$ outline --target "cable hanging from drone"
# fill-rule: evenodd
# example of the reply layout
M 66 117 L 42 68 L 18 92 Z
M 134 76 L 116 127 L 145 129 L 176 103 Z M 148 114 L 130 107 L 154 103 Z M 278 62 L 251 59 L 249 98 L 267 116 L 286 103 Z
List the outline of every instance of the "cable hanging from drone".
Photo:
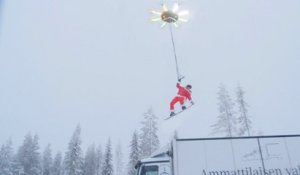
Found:
M 180 75 L 179 69 L 178 62 L 175 45 L 173 33 L 172 28 L 172 23 L 176 28 L 179 26 L 179 22 L 185 22 L 189 21 L 185 18 L 184 18 L 187 14 L 188 16 L 188 11 L 179 11 L 179 4 L 176 2 L 171 10 L 169 10 L 165 4 L 162 4 L 162 10 L 160 11 L 152 11 L 152 12 L 155 16 L 156 17 L 152 18 L 152 21 L 158 21 L 162 22 L 161 27 L 163 27 L 167 24 L 169 24 L 169 29 L 170 31 L 172 44 L 173 48 L 173 52 L 175 60 L 176 67 L 177 79 L 180 80 L 184 78 L 182 75 Z
M 174 56 L 175 60 L 176 67 L 177 79 L 179 81 L 184 78 L 181 74 L 180 76 L 179 70 L 177 57 L 175 45 L 173 35 L 172 27 L 173 26 L 169 25 L 170 32 L 171 34 L 171 38 L 173 49 Z

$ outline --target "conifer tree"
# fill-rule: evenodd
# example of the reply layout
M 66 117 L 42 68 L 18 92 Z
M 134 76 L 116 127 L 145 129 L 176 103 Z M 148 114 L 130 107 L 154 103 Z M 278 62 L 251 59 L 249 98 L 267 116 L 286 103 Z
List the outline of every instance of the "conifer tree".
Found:
M 104 156 L 103 164 L 102 169 L 102 175 L 113 175 L 113 169 L 112 158 L 112 154 L 111 141 L 109 138 L 108 140 L 105 151 Z
M 55 156 L 52 169 L 52 175 L 62 175 L 62 156 L 61 152 L 58 152 Z
M 13 156 L 12 169 L 13 175 L 20 175 L 18 174 L 22 175 L 21 174 L 23 175 L 24 173 L 24 169 L 19 160 L 18 159 L 18 154 L 16 154 Z
M 212 126 L 213 130 L 212 134 L 221 133 L 225 133 L 225 135 L 229 137 L 233 137 L 236 131 L 236 119 L 234 109 L 234 104 L 228 92 L 223 84 L 222 83 L 219 87 L 218 97 L 219 103 L 218 102 L 219 108 L 219 113 L 217 122 L 213 125 Z
M 130 149 L 129 160 L 127 168 L 128 168 L 128 175 L 136 175 L 136 173 L 137 173 L 135 168 L 134 168 L 139 159 L 139 146 L 138 142 L 139 138 L 138 140 L 138 135 L 137 131 L 134 131 L 130 145 Z
M 13 173 L 13 156 L 12 141 L 9 139 L 6 144 L 1 146 L 0 155 L 0 175 L 12 175 Z
M 96 151 L 96 175 L 101 175 L 102 171 L 103 159 L 103 154 L 102 147 L 103 146 L 99 145 Z
M 142 121 L 142 125 L 140 139 L 140 154 L 141 158 L 144 158 L 150 156 L 153 152 L 159 148 L 159 141 L 157 133 L 158 132 L 157 123 L 157 118 L 154 113 L 152 109 L 150 108 L 144 115 L 144 121 Z
M 30 133 L 29 135 L 26 135 L 22 146 L 19 148 L 17 156 L 17 160 L 20 168 L 19 171 L 23 172 L 24 175 L 39 175 L 41 172 L 41 163 L 40 165 L 41 159 L 39 151 L 38 153 L 39 149 L 38 141 L 39 139 L 37 135 L 36 134 L 33 138 Z
M 252 125 L 251 127 L 252 122 L 250 121 L 250 117 L 248 114 L 248 108 L 249 106 L 245 100 L 245 92 L 240 85 L 238 85 L 236 95 L 237 93 L 237 97 L 236 102 L 238 106 L 239 115 L 237 119 L 239 126 L 239 128 L 238 135 L 241 136 L 245 135 L 247 133 L 248 136 L 250 136 Z
M 119 142 L 116 147 L 115 154 L 115 169 L 114 167 L 115 171 L 115 175 L 123 175 L 123 165 L 124 167 L 123 157 L 122 146 L 120 142 Z
M 64 171 L 66 175 L 82 175 L 83 173 L 83 155 L 81 145 L 81 137 L 80 139 L 81 129 L 79 125 L 78 125 L 75 130 L 71 139 L 68 146 L 68 150 L 65 155 L 64 166 Z
M 84 162 L 84 175 L 96 175 L 96 172 L 97 158 L 94 144 L 90 146 L 87 151 L 86 154 Z
M 50 144 L 48 144 L 44 151 L 43 155 L 43 159 L 42 166 L 43 175 L 51 175 L 52 171 L 52 167 L 53 161 L 52 156 L 52 152 Z

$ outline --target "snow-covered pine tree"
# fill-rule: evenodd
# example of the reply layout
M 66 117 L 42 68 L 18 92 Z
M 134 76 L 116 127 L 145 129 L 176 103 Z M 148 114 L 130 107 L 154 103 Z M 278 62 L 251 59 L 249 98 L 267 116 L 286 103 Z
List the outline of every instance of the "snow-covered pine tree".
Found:
M 52 152 L 50 144 L 48 144 L 43 153 L 43 157 L 42 168 L 43 175 L 53 175 L 51 174 L 52 172 L 52 167 L 53 161 L 52 156 Z
M 128 175 L 136 175 L 136 173 L 137 173 L 135 168 L 134 168 L 139 159 L 139 146 L 138 142 L 139 138 L 138 140 L 138 135 L 137 131 L 134 131 L 130 145 L 130 149 L 129 160 L 127 168 L 128 168 Z
M 111 141 L 109 138 L 108 140 L 105 151 L 103 163 L 102 170 L 102 175 L 113 175 L 113 171 L 112 154 Z
M 100 143 L 96 151 L 96 175 L 101 175 L 102 171 L 103 160 L 103 156 L 102 145 L 101 147 Z
M 84 175 L 96 175 L 97 156 L 96 153 L 95 146 L 94 144 L 90 146 L 89 147 L 86 153 L 84 162 L 84 166 L 83 171 L 84 169 Z
M 252 125 L 251 127 L 252 122 L 250 121 L 250 117 L 248 114 L 248 108 L 249 106 L 245 100 L 245 92 L 240 85 L 238 85 L 236 94 L 237 96 L 236 102 L 238 106 L 239 115 L 237 119 L 237 121 L 239 125 L 238 135 L 240 136 L 244 136 L 247 133 L 248 136 L 250 136 Z
M 39 150 L 40 150 L 39 143 L 39 137 L 36 133 L 33 138 L 32 153 L 33 157 L 32 155 L 32 160 L 33 166 L 34 164 L 32 171 L 33 169 L 33 173 L 30 175 L 35 175 L 35 173 L 40 174 L 42 172 L 41 157 Z
M 79 125 L 78 125 L 75 130 L 71 139 L 68 146 L 68 149 L 65 155 L 64 164 L 64 171 L 65 175 L 82 175 L 83 173 L 83 155 L 81 145 L 81 137 L 80 139 L 81 129 Z
M 124 174 L 123 170 L 124 166 L 123 157 L 122 146 L 121 142 L 119 142 L 116 147 L 115 154 L 115 167 L 114 169 L 115 175 L 122 175 Z
M 18 165 L 20 169 L 18 171 L 23 173 L 23 175 L 39 175 L 41 172 L 41 163 L 40 165 L 41 159 L 39 151 L 38 153 L 39 149 L 38 141 L 39 139 L 37 135 L 36 134 L 33 138 L 30 133 L 29 135 L 26 135 L 24 140 L 23 145 L 20 146 L 18 151 L 17 156 Z
M 62 156 L 61 152 L 58 152 L 55 156 L 52 169 L 52 175 L 62 175 Z
M 24 174 L 24 169 L 23 167 L 18 159 L 18 154 L 15 154 L 13 157 L 12 169 L 13 175 L 19 175 Z
M 221 133 L 225 133 L 226 136 L 230 137 L 234 136 L 234 135 L 236 131 L 236 119 L 234 109 L 234 104 L 228 92 L 223 84 L 222 83 L 219 87 L 218 97 L 219 103 L 218 102 L 219 108 L 219 113 L 217 122 L 214 125 L 210 126 L 214 129 L 213 130 L 212 134 Z
M 144 115 L 144 121 L 142 121 L 142 125 L 140 139 L 140 154 L 141 158 L 144 158 L 150 156 L 153 152 L 159 148 L 159 139 L 157 135 L 158 130 L 157 125 L 157 118 L 154 113 L 152 109 L 150 108 Z
M 13 173 L 13 156 L 12 141 L 9 139 L 6 144 L 5 144 L 1 146 L 0 155 L 0 175 L 12 175 Z

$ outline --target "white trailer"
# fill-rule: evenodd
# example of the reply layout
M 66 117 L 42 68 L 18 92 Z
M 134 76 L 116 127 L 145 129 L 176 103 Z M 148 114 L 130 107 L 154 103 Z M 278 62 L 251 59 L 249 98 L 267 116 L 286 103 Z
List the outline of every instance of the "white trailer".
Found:
M 300 135 L 279 135 L 275 136 L 255 136 L 251 137 L 211 138 L 189 139 L 179 139 L 173 140 L 170 148 L 148 158 L 140 160 L 137 164 L 137 175 L 300 175 Z

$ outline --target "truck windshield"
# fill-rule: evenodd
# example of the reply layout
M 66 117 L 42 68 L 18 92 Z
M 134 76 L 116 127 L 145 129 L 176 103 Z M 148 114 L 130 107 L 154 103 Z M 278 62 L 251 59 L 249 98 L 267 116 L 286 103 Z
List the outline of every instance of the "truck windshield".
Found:
M 158 166 L 144 166 L 143 165 L 142 170 L 140 175 L 158 175 Z

